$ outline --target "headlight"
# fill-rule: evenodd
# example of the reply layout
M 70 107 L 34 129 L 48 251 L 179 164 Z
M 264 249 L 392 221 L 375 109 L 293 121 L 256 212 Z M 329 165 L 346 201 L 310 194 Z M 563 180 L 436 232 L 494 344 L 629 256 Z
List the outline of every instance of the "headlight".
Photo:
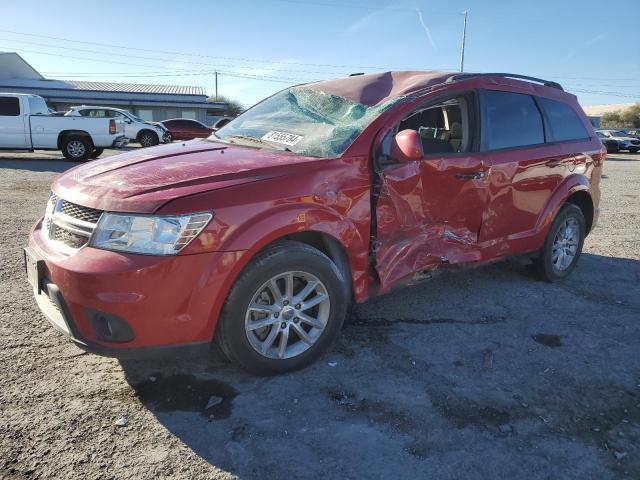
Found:
M 175 255 L 192 241 L 205 227 L 214 215 L 210 213 L 198 213 L 186 215 L 171 216 L 131 215 L 108 213 L 104 212 L 101 217 L 91 238 L 90 245 L 96 248 L 153 255 Z

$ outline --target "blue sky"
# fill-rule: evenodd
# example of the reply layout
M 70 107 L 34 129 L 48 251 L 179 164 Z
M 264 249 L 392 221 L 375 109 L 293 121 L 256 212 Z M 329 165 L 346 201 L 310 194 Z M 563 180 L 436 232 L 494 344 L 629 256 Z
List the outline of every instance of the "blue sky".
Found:
M 335 77 L 354 72 L 370 72 L 394 69 L 458 69 L 463 18 L 460 12 L 469 9 L 465 71 L 504 71 L 533 75 L 558 81 L 578 96 L 583 105 L 640 101 L 640 52 L 637 33 L 640 27 L 640 5 L 637 0 L 608 0 L 466 1 L 382 0 L 316 0 L 120 1 L 47 1 L 25 0 L 3 3 L 0 21 L 0 51 L 16 51 L 48 78 L 56 78 L 204 86 L 212 94 L 214 89 L 213 71 L 219 71 L 219 92 L 249 105 L 290 84 Z

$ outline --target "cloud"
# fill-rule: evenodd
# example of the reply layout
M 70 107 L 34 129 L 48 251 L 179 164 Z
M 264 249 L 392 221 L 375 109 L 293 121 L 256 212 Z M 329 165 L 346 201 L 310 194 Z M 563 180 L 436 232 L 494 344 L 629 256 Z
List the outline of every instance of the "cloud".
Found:
M 576 55 L 579 51 L 596 43 L 606 37 L 605 33 L 601 33 L 580 45 L 579 47 L 571 50 L 559 60 L 561 63 L 565 63 Z
M 416 9 L 416 12 L 418 16 L 418 19 L 425 32 L 431 46 L 434 50 L 437 50 L 437 46 L 431 34 L 430 30 L 423 20 L 422 12 L 418 9 Z

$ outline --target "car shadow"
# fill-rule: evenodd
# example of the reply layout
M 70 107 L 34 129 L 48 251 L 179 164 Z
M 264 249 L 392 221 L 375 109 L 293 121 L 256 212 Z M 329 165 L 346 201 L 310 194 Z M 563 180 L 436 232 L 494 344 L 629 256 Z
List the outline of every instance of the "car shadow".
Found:
M 448 472 L 452 445 L 474 445 L 462 460 L 471 470 L 461 475 L 467 478 L 491 478 L 491 461 L 483 462 L 486 456 L 496 455 L 512 466 L 507 477 L 545 478 L 570 472 L 557 465 L 570 465 L 589 449 L 591 424 L 578 432 L 574 416 L 588 415 L 580 408 L 609 408 L 627 400 L 602 389 L 582 389 L 580 377 L 591 385 L 616 384 L 615 391 L 640 368 L 639 358 L 623 356 L 634 349 L 640 330 L 636 315 L 640 307 L 640 260 L 584 253 L 571 278 L 555 285 L 535 279 L 527 266 L 505 262 L 462 273 L 443 275 L 429 282 L 405 288 L 354 307 L 335 346 L 323 358 L 304 370 L 276 377 L 255 377 L 221 360 L 219 356 L 141 361 L 120 360 L 125 376 L 138 398 L 160 424 L 211 465 L 244 478 L 423 478 L 427 460 L 431 471 Z M 566 453 L 563 461 L 547 463 L 544 459 L 550 444 Z M 603 320 L 615 314 L 625 333 L 614 336 L 611 324 Z M 567 375 L 545 373 L 558 361 Z M 617 347 L 599 357 L 600 341 Z M 613 456 L 603 454 L 598 461 L 609 469 Z M 517 437 L 511 430 L 530 431 L 532 436 Z M 554 418 L 553 429 L 539 419 Z M 539 465 L 530 455 L 538 455 Z
M 27 160 L 6 160 L 0 159 L 0 169 L 23 170 L 27 170 L 35 172 L 44 172 L 61 173 L 75 166 L 79 165 L 79 163 L 63 160 L 50 159 L 46 157 L 38 158 L 31 157 Z
M 631 155 L 637 155 L 637 157 L 635 158 L 624 157 L 616 156 L 618 154 L 608 154 L 606 158 L 606 161 L 626 162 L 631 162 L 640 160 L 640 154 L 628 154 Z

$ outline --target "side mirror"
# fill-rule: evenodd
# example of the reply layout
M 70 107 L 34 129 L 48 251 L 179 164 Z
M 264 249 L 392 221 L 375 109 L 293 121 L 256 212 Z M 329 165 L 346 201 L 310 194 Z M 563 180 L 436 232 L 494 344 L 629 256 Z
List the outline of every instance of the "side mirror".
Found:
M 125 123 L 130 124 L 132 124 L 133 123 L 131 119 L 127 118 L 125 119 Z
M 417 131 L 409 129 L 398 132 L 391 142 L 390 158 L 397 161 L 403 162 L 407 162 L 419 160 L 423 158 L 422 141 Z

